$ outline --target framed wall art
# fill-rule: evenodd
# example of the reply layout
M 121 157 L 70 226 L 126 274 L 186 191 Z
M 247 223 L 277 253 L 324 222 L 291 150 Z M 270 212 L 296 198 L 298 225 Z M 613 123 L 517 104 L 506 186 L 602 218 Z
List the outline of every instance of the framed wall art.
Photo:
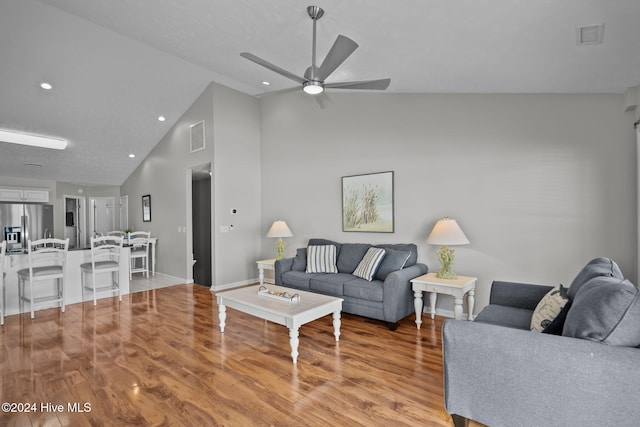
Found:
M 151 222 L 151 196 L 149 195 L 145 195 L 143 196 L 142 197 L 142 204 L 143 222 Z
M 394 193 L 393 188 L 394 182 L 393 171 L 342 177 L 342 204 L 343 232 L 371 232 L 394 233 Z

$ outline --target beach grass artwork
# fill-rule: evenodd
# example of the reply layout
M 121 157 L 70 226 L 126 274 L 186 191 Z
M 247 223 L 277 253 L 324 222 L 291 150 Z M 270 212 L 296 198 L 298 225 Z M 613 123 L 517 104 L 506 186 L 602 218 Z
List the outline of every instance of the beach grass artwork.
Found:
M 393 171 L 342 177 L 342 188 L 343 232 L 379 232 L 390 233 L 394 232 Z

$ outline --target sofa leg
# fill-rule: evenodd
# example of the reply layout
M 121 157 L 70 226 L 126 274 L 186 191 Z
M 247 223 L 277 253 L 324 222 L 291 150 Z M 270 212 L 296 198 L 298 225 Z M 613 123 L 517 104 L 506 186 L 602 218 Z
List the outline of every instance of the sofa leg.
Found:
M 398 322 L 387 322 L 387 327 L 388 325 L 389 330 L 394 331 L 398 328 Z
M 452 422 L 453 420 L 454 427 L 468 427 L 468 419 L 459 415 L 453 414 L 451 414 Z

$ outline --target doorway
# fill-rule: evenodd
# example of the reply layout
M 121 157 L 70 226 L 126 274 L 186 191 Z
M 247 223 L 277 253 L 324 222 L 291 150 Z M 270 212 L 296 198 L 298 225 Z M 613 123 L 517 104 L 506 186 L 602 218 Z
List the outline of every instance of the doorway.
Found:
M 86 224 L 85 197 L 64 195 L 63 205 L 64 217 L 64 239 L 69 238 L 69 248 L 82 248 L 86 246 L 86 241 L 85 232 Z
M 115 227 L 114 222 L 114 197 L 96 197 L 89 199 L 90 208 L 89 219 L 89 228 L 92 236 L 106 235 L 110 231 L 114 230 Z
M 193 257 L 194 262 L 193 267 L 193 279 L 195 283 L 204 286 L 211 287 L 212 283 L 212 249 L 211 182 L 211 162 L 203 165 L 193 168 L 191 173 L 192 195 L 192 235 Z

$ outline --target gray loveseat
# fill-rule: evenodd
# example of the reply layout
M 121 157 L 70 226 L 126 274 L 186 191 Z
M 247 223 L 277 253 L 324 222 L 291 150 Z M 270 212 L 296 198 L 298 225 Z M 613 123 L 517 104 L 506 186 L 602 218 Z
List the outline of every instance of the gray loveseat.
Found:
M 414 299 L 410 280 L 427 272 L 427 266 L 417 262 L 417 248 L 415 244 L 387 244 L 375 245 L 360 243 L 340 243 L 324 239 L 309 239 L 309 246 L 332 245 L 336 246 L 336 261 L 337 273 L 307 273 L 307 248 L 297 249 L 296 257 L 279 260 L 275 262 L 275 281 L 277 285 L 344 298 L 343 312 L 367 317 L 387 322 L 390 329 L 395 330 L 398 322 L 414 311 Z M 370 247 L 385 248 L 385 254 L 371 282 L 352 274 Z
M 450 413 L 456 426 L 466 426 L 468 418 L 493 427 L 584 426 L 640 426 L 640 294 L 637 288 L 623 277 L 617 265 L 608 258 L 596 258 L 586 265 L 571 283 L 567 293 L 569 301 L 558 317 L 544 328 L 548 333 L 532 332 L 529 328 L 533 311 L 540 300 L 552 287 L 504 282 L 494 282 L 491 289 L 490 304 L 481 311 L 473 322 L 447 320 L 443 327 L 443 352 L 446 410 Z

